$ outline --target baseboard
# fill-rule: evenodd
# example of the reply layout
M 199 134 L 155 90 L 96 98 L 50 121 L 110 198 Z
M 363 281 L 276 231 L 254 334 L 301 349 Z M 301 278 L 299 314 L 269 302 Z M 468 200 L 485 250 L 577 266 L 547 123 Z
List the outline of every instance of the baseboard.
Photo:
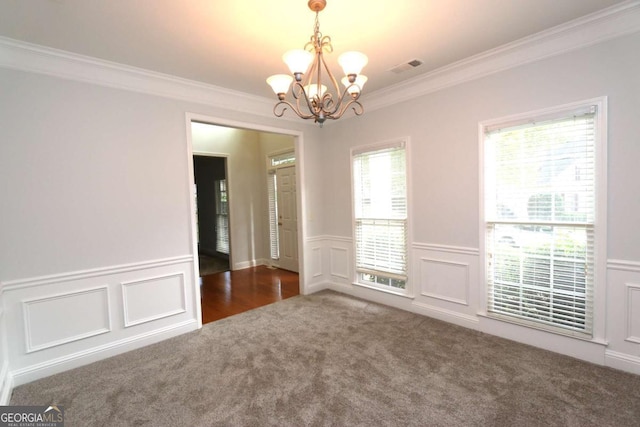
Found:
M 13 378 L 11 373 L 9 370 L 9 366 L 8 362 L 5 362 L 2 367 L 0 371 L 0 406 L 5 406 L 9 404 L 11 398 L 11 394 L 13 389 Z
M 332 288 L 330 283 L 326 282 L 321 282 L 323 283 L 316 283 L 305 287 L 303 295 L 308 295 L 313 294 L 319 292 L 323 290 L 330 289 Z
M 233 270 L 240 270 L 253 267 L 264 265 L 270 265 L 270 264 L 269 260 L 265 259 L 258 259 L 256 260 L 246 261 L 242 262 L 234 263 L 232 269 Z
M 38 364 L 15 370 L 9 373 L 13 387 L 24 384 L 65 371 L 146 346 L 186 333 L 198 330 L 198 323 L 195 319 L 190 320 L 135 336 L 109 343 L 105 345 L 92 348 Z
M 479 326 L 479 320 L 477 317 L 429 305 L 424 303 L 413 301 L 411 310 L 412 312 L 460 326 L 472 329 L 477 330 Z
M 608 350 L 605 350 L 605 365 L 613 368 L 640 375 L 640 357 Z

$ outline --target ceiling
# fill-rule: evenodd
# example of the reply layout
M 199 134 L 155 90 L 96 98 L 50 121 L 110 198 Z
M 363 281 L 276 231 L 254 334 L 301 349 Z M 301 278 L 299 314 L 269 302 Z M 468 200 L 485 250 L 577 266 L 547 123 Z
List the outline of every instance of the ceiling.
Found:
M 122 0 L 0 0 L 0 36 L 7 37 L 206 83 L 264 97 L 275 97 L 264 79 L 272 74 L 289 72 L 280 57 L 287 50 L 302 47 L 311 37 L 315 15 L 307 8 L 307 0 Z M 338 76 L 337 56 L 346 50 L 360 50 L 368 55 L 369 63 L 363 71 L 369 78 L 364 95 L 483 52 L 625 1 L 619 0 L 327 0 L 326 9 L 320 13 L 320 31 L 333 39 L 334 53 L 326 57 Z M 389 71 L 393 67 L 414 59 L 422 60 L 423 65 L 399 74 Z

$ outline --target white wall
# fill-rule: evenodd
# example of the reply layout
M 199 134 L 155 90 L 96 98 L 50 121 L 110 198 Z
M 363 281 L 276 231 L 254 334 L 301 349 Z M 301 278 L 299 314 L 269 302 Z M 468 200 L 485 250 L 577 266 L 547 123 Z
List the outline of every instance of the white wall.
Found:
M 461 84 L 386 108 L 368 112 L 361 117 L 327 126 L 324 137 L 325 193 L 323 257 L 326 267 L 325 278 L 333 288 L 532 344 L 640 373 L 640 263 L 640 228 L 637 224 L 640 213 L 640 122 L 637 118 L 640 92 L 640 33 L 630 35 Z M 599 248 L 609 261 L 608 282 L 599 284 L 607 288 L 607 344 L 593 344 L 490 320 L 478 315 L 481 310 L 481 279 L 479 275 L 479 147 L 478 122 L 592 98 L 608 95 L 609 104 L 608 173 L 608 247 Z M 415 297 L 411 299 L 389 296 L 352 285 L 353 271 L 352 260 L 353 240 L 350 204 L 349 150 L 352 146 L 383 141 L 399 137 L 410 137 L 411 218 L 413 230 L 410 240 L 410 279 L 415 287 Z
M 269 117 L 241 112 L 231 104 L 226 108 L 138 92 L 175 91 L 174 82 L 150 77 L 152 91 L 134 70 L 133 77 L 141 86 L 132 86 L 136 91 L 113 88 L 113 79 L 126 81 L 128 70 L 101 69 L 105 74 L 82 70 L 87 64 L 79 60 L 81 80 L 98 80 L 93 84 L 0 67 L 0 161 L 2 213 L 0 224 L 0 280 L 2 284 L 0 331 L 7 332 L 6 358 L 0 336 L 0 391 L 11 388 L 8 378 L 19 384 L 199 328 L 200 318 L 191 229 L 187 113 L 200 114 L 237 122 L 298 133 L 311 152 L 317 132 L 306 124 Z M 256 255 L 263 243 L 254 243 Z M 262 198 L 254 201 L 259 207 Z

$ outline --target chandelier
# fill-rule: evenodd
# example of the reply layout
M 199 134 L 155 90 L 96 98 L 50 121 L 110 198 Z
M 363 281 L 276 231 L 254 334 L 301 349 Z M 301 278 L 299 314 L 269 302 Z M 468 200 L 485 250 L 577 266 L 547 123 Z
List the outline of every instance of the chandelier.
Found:
M 364 111 L 359 99 L 363 87 L 367 80 L 366 76 L 359 74 L 368 61 L 367 56 L 359 52 L 345 52 L 339 56 L 338 61 L 342 67 L 345 75 L 341 80 L 345 90 L 341 90 L 335 78 L 324 59 L 323 53 L 331 53 L 333 49 L 330 36 L 323 36 L 319 29 L 319 23 L 318 14 L 326 7 L 326 0 L 308 0 L 308 7 L 316 13 L 314 31 L 308 43 L 301 49 L 292 50 L 285 53 L 283 59 L 293 75 L 281 74 L 273 75 L 267 79 L 267 83 L 271 86 L 280 101 L 274 107 L 274 115 L 281 118 L 285 111 L 289 108 L 302 119 L 312 119 L 321 126 L 328 119 L 338 119 L 351 107 L 356 115 L 361 115 Z M 290 102 L 286 100 L 286 95 L 293 81 L 292 94 L 294 101 Z

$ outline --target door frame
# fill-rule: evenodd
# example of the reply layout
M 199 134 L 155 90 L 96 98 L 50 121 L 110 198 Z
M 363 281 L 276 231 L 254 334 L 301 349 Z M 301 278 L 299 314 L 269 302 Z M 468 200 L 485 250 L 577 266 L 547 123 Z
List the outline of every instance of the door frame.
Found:
M 201 152 L 197 151 L 192 151 L 192 166 L 193 164 L 193 158 L 196 156 L 220 158 L 224 158 L 225 172 L 225 179 L 227 183 L 228 211 L 229 211 L 227 220 L 229 229 L 231 231 L 232 223 L 232 217 L 231 213 L 232 209 L 232 201 L 233 197 L 230 190 L 230 185 L 228 167 L 228 154 L 224 153 Z M 196 233 L 194 237 L 196 241 L 196 254 L 195 258 L 198 259 L 197 255 L 199 254 L 198 248 L 197 227 L 198 222 L 197 207 L 194 203 L 193 211 L 195 214 L 194 221 L 194 225 Z M 228 256 L 229 268 L 231 271 L 232 261 L 232 253 L 231 246 L 232 248 L 231 233 L 229 233 L 229 252 Z M 195 184 L 195 170 L 194 172 L 194 186 Z M 195 193 L 191 196 L 195 199 Z M 195 271 L 199 273 L 199 269 Z
M 278 261 L 278 267 L 287 270 L 289 269 L 282 267 L 280 261 L 282 260 L 283 246 L 283 241 L 280 227 L 278 229 L 278 249 L 280 254 L 280 258 Z M 294 174 L 298 173 L 297 172 L 296 166 L 297 165 L 294 164 L 275 168 L 276 184 L 277 188 L 282 187 L 276 183 L 278 183 L 278 172 L 279 172 L 285 169 L 292 168 L 294 169 Z M 276 190 L 276 204 L 279 208 L 279 204 L 281 199 L 278 195 L 278 190 Z M 296 267 L 299 272 L 300 269 L 300 261 L 298 257 L 296 260 Z M 298 227 L 297 228 L 298 219 L 296 215 L 296 226 L 295 228 L 297 233 Z M 280 218 L 277 218 L 278 227 L 280 226 Z M 296 204 L 297 202 L 297 186 L 296 188 Z M 297 241 L 297 235 L 296 238 L 296 244 L 300 244 Z M 296 186 L 297 184 L 297 178 L 296 180 Z M 280 212 L 280 209 L 277 210 Z
M 297 195 L 296 210 L 298 218 L 297 230 L 299 274 L 299 290 L 302 295 L 309 293 L 305 278 L 304 257 L 304 247 L 303 243 L 306 239 L 306 231 L 307 227 L 305 201 L 306 193 L 302 184 L 304 180 L 304 155 L 303 132 L 295 130 L 262 125 L 246 122 L 237 121 L 196 113 L 187 112 L 185 115 L 187 155 L 187 171 L 189 202 L 189 222 L 191 246 L 193 260 L 192 283 L 194 291 L 196 305 L 198 328 L 202 328 L 202 315 L 200 287 L 198 283 L 199 269 L 197 242 L 197 229 L 194 192 L 194 180 L 193 147 L 191 123 L 198 122 L 220 126 L 294 136 L 294 151 L 296 158 L 296 179 Z

